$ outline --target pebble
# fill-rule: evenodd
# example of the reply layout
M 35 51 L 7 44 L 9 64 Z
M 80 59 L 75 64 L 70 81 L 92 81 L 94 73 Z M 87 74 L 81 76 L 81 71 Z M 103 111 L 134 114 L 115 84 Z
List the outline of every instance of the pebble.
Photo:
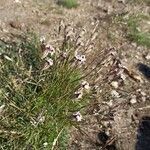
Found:
M 125 4 L 126 2 L 126 0 L 118 0 L 119 3 L 121 3 Z
M 5 107 L 5 105 L 1 105 L 0 108 L 0 116 L 3 112 Z
M 142 98 L 142 102 L 146 102 L 146 97 L 144 95 Z
M 126 80 L 126 76 L 122 73 L 120 76 L 120 77 L 124 82 Z
M 112 90 L 111 93 L 112 97 L 119 98 L 120 96 L 118 92 L 114 90 Z
M 21 1 L 19 0 L 14 0 L 15 3 L 21 3 Z
M 146 60 L 150 60 L 150 53 L 148 53 L 145 57 Z
M 130 101 L 131 104 L 133 104 L 137 103 L 136 96 L 137 95 L 132 95 L 132 97 Z
M 112 83 L 111 81 L 111 86 L 115 88 L 116 90 L 118 87 L 118 82 L 117 81 L 113 81 Z

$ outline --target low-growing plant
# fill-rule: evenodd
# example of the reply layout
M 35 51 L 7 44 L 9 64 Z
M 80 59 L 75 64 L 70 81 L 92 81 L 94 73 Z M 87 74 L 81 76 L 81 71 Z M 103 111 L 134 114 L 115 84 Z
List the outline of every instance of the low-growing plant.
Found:
M 62 6 L 68 8 L 68 9 L 75 8 L 79 5 L 77 1 L 78 0 L 58 0 L 57 4 Z
M 147 46 L 149 49 L 150 45 L 150 34 L 148 32 L 144 32 L 139 30 L 140 25 L 139 24 L 142 20 L 146 20 L 149 19 L 149 18 L 143 15 L 138 15 L 136 16 L 131 16 L 125 21 L 127 22 L 128 34 L 127 36 L 130 40 L 135 42 L 140 45 Z
M 135 5 L 136 4 L 141 4 L 139 5 L 145 4 L 149 6 L 150 6 L 150 1 L 148 0 L 128 0 L 127 3 L 130 3 Z
M 81 70 L 78 66 L 79 54 L 77 60 L 74 59 L 74 51 L 69 49 L 69 44 L 65 43 L 60 47 L 61 51 L 57 50 L 43 40 L 41 40 L 34 34 L 28 34 L 20 38 L 18 42 L 8 42 L 1 40 L 0 45 L 0 117 L 1 121 L 0 126 L 0 148 L 5 150 L 9 149 L 47 149 L 47 150 L 56 148 L 62 149 L 66 146 L 68 138 L 68 128 L 77 121 L 81 121 L 82 117 L 79 111 L 81 111 L 86 106 L 88 98 L 88 94 L 86 94 L 84 87 L 85 82 L 81 86 Z M 75 121 L 73 121 L 71 116 L 74 116 Z M 85 93 L 82 97 L 82 92 Z M 63 51 L 67 49 L 69 51 Z M 82 59 L 79 63 L 81 63 Z

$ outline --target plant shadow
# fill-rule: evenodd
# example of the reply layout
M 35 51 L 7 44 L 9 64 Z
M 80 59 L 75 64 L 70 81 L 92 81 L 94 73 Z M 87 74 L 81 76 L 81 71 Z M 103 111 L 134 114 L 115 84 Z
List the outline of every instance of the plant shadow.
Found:
M 137 65 L 138 69 L 144 76 L 146 78 L 149 80 L 150 80 L 150 67 L 142 63 L 138 63 Z
M 150 143 L 149 145 L 150 141 L 150 117 L 148 116 L 144 116 L 140 121 L 137 133 L 137 139 L 136 146 L 135 150 L 150 150 Z

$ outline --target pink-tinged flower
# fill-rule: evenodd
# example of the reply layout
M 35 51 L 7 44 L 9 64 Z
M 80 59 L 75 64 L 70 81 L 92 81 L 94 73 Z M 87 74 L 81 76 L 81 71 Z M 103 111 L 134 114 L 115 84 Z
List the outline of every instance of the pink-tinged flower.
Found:
M 46 61 L 46 64 L 45 62 L 44 66 L 42 70 L 46 70 L 51 66 L 53 66 L 53 60 L 50 58 L 49 57 Z
M 81 55 L 76 52 L 75 53 L 75 58 L 81 63 L 85 63 L 86 59 L 85 55 Z
M 55 50 L 50 44 L 47 44 L 45 47 L 45 49 L 42 56 L 42 59 L 46 58 L 50 53 L 51 57 L 53 54 L 54 56 Z
M 80 112 L 79 111 L 73 114 L 74 118 L 75 117 L 77 122 L 83 121 L 82 120 L 83 118 Z

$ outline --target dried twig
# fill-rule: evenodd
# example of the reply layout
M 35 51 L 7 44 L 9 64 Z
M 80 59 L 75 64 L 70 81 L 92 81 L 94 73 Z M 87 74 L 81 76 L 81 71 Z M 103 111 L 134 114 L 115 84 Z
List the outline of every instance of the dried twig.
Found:
M 60 137 L 61 134 L 64 129 L 63 127 L 61 130 L 55 139 L 54 138 L 53 144 L 51 150 L 54 150 L 55 147 L 59 137 Z

